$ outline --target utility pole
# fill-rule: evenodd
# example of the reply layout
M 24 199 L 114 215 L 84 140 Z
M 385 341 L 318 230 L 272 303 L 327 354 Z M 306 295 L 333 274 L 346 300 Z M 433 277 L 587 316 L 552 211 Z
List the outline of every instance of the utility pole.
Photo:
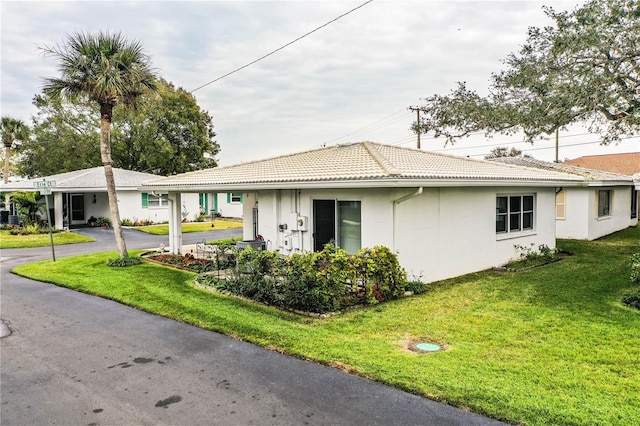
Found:
M 420 121 L 420 108 L 416 107 L 409 107 L 409 110 L 414 111 L 416 111 L 417 115 L 417 119 L 416 123 L 417 123 L 416 129 L 417 137 L 417 149 L 421 149 L 420 132 L 420 127 L 419 129 Z
M 555 132 L 555 162 L 558 163 L 559 161 L 559 129 L 557 128 Z

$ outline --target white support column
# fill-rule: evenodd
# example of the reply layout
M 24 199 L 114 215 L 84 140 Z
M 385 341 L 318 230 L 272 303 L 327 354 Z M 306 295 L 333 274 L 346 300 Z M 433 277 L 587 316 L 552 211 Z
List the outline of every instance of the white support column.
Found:
M 181 193 L 170 192 L 168 195 L 169 201 L 169 246 L 170 253 L 175 254 L 181 254 L 182 244 L 182 213 L 181 215 L 182 205 Z
M 63 202 L 63 198 L 64 194 L 60 192 L 53 192 L 53 204 L 55 215 L 52 219 L 55 223 L 54 227 L 57 229 L 64 229 Z

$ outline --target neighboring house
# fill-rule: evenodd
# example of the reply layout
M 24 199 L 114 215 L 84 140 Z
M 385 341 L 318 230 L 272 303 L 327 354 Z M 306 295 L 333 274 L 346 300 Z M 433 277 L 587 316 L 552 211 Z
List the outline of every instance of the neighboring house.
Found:
M 242 192 L 228 193 L 211 193 L 205 192 L 203 193 L 199 193 L 198 199 L 199 201 L 200 211 L 210 216 L 218 216 L 232 218 L 243 218 L 243 196 Z
M 429 282 L 502 265 L 518 255 L 515 245 L 555 247 L 555 194 L 558 189 L 584 184 L 584 177 L 558 172 L 516 166 L 366 142 L 333 146 L 264 160 L 182 174 L 143 183 L 144 191 L 168 193 L 175 206 L 180 204 L 183 193 L 243 192 L 244 219 L 243 237 L 247 240 L 264 239 L 267 249 L 278 250 L 283 254 L 322 250 L 325 243 L 334 242 L 351 253 L 365 247 L 383 245 L 398 253 L 400 263 L 410 275 Z M 170 221 L 170 250 L 178 254 L 183 244 L 178 210 L 173 208 Z
M 104 217 L 110 218 L 105 176 L 103 167 L 91 168 L 39 178 L 10 183 L 0 186 L 0 192 L 8 193 L 16 191 L 37 191 L 34 183 L 44 181 L 55 182 L 55 186 L 51 187 L 53 201 L 49 198 L 51 213 L 51 219 L 57 229 L 86 225 L 91 217 L 95 218 Z M 127 219 L 133 221 L 140 220 L 149 221 L 154 223 L 167 222 L 169 215 L 167 194 L 140 191 L 139 188 L 143 181 L 162 177 L 157 175 L 113 168 L 121 220 Z M 193 220 L 199 212 L 198 194 L 188 194 L 183 199 L 182 210 L 188 213 L 189 220 Z
M 583 177 L 585 182 L 581 185 L 559 188 L 556 194 L 556 234 L 558 238 L 580 239 L 593 240 L 631 226 L 635 226 L 638 222 L 638 192 L 636 187 L 640 182 L 635 184 L 632 176 L 619 174 L 573 166 L 565 163 L 555 163 L 542 161 L 527 157 L 505 157 L 490 160 L 496 162 L 551 171 L 567 173 Z
M 610 172 L 627 175 L 632 175 L 640 173 L 640 152 L 600 155 L 585 156 L 574 159 L 566 160 L 565 159 L 564 164 L 590 169 Z

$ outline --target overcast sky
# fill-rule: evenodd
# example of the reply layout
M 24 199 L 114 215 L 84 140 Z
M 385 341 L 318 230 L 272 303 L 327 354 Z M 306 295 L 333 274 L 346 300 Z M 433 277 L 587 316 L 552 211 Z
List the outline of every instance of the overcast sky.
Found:
M 251 66 L 193 92 L 200 107 L 211 113 L 220 146 L 219 165 L 228 165 L 341 143 L 366 140 L 415 148 L 417 138 L 409 129 L 416 113 L 407 110 L 429 95 L 448 93 L 460 81 L 484 95 L 491 73 L 501 69 L 501 60 L 525 42 L 527 27 L 551 24 L 541 7 L 548 4 L 559 10 L 572 10 L 582 1 L 429 1 L 375 0 Z M 30 100 L 41 91 L 43 77 L 56 77 L 55 59 L 43 57 L 37 46 L 63 44 L 67 34 L 82 31 L 120 31 L 129 38 L 141 42 L 162 77 L 189 92 L 265 55 L 362 4 L 366 1 L 140 1 L 134 2 L 104 1 L 1 1 L 1 114 L 28 121 L 35 112 Z M 481 158 L 497 145 L 515 147 L 537 158 L 550 161 L 554 158 L 553 140 L 527 145 L 517 136 L 489 139 L 479 136 L 465 139 L 445 149 L 444 140 L 422 135 L 422 149 Z M 577 129 L 561 137 L 560 159 L 596 154 L 640 151 L 640 138 L 629 139 L 616 146 L 600 147 L 596 135 L 585 135 L 584 129 Z

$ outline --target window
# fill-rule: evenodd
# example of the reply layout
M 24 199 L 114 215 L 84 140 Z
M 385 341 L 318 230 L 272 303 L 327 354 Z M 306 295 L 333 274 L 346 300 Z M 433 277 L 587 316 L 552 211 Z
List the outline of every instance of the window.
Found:
M 515 195 L 513 196 L 498 196 L 496 199 L 496 233 L 508 233 L 517 232 L 525 230 L 532 230 L 534 226 L 534 195 Z
M 168 194 L 159 194 L 159 195 L 148 193 L 142 193 L 142 208 L 151 208 L 168 207 Z
M 562 220 L 566 219 L 566 193 L 564 190 L 560 190 L 560 191 L 556 193 L 556 219 L 558 220 Z
M 634 188 L 632 188 L 631 195 L 631 218 L 637 218 L 638 216 L 638 199 L 639 191 Z
M 227 202 L 231 204 L 236 203 L 242 203 L 243 199 L 243 194 L 241 193 L 227 193 Z
M 598 216 L 599 218 L 603 217 L 610 216 L 611 212 L 611 190 L 598 190 Z
M 351 253 L 357 252 L 361 247 L 361 201 L 313 200 L 314 246 L 314 251 L 322 251 L 326 243 L 333 243 Z

